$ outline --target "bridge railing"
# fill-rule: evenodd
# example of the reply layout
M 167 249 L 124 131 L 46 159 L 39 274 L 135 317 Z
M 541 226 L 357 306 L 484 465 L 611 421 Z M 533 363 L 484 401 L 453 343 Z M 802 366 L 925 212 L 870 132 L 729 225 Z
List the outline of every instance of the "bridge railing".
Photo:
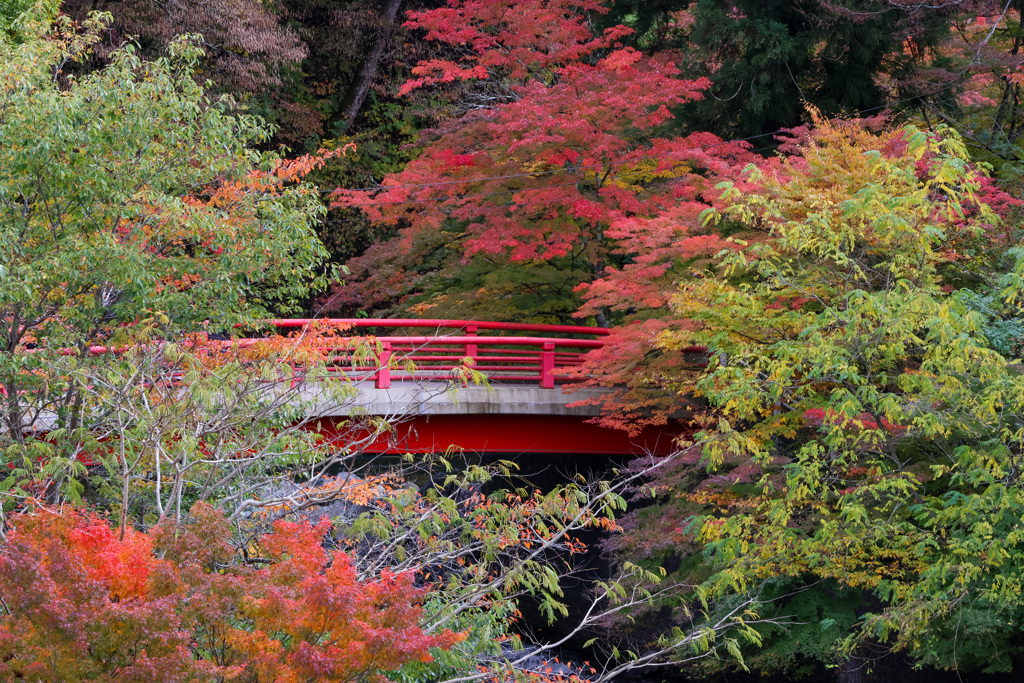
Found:
M 572 335 L 577 338 L 603 337 L 610 334 L 609 328 L 581 326 L 502 322 L 449 319 L 410 319 L 396 318 L 382 319 L 360 318 L 351 319 L 333 318 L 320 318 L 316 319 L 280 319 L 268 321 L 268 325 L 275 327 L 279 330 L 299 329 L 310 325 L 327 323 L 332 325 L 347 326 L 357 329 L 390 328 L 394 329 L 409 328 L 431 329 L 439 332 L 443 330 L 461 331 L 468 336 L 476 335 L 482 330 L 492 330 L 496 332 L 527 332 L 542 336 Z
M 375 354 L 356 353 L 350 338 L 337 337 L 327 349 L 332 368 L 363 380 L 372 379 L 378 388 L 389 388 L 393 381 L 415 381 L 448 380 L 464 377 L 473 370 L 485 373 L 489 381 L 501 383 L 536 383 L 543 388 L 552 388 L 569 377 L 572 370 L 582 363 L 588 351 L 604 347 L 602 338 L 610 334 L 608 328 L 577 326 L 439 319 L 279 319 L 266 322 L 281 334 L 323 324 L 345 333 L 349 330 L 401 329 L 405 328 L 433 330 L 434 335 L 386 336 L 370 336 Z M 699 345 L 681 349 L 686 361 L 698 368 L 707 363 L 707 349 Z M 259 343 L 259 338 L 246 338 L 220 341 L 226 347 L 235 345 L 248 346 Z M 480 336 L 480 330 L 517 333 L 532 332 L 531 336 L 496 335 Z M 94 355 L 117 351 L 103 346 L 92 346 L 89 352 Z M 365 342 L 366 336 L 356 336 Z
M 288 319 L 269 322 L 281 332 L 300 329 L 315 323 L 363 329 L 431 329 L 434 335 L 377 336 L 379 352 L 373 367 L 353 363 L 351 356 L 340 350 L 334 360 L 337 368 L 371 375 L 377 388 L 389 388 L 393 381 L 419 381 L 446 380 L 465 375 L 470 369 L 484 373 L 491 382 L 536 383 L 543 388 L 552 388 L 582 361 L 587 351 L 604 346 L 600 338 L 609 334 L 608 329 L 593 327 L 439 319 Z M 534 334 L 529 336 L 499 335 L 480 335 L 481 331 Z
M 387 388 L 395 380 L 412 380 L 417 381 L 447 379 L 471 369 L 485 373 L 491 382 L 536 382 L 541 388 L 551 388 L 581 362 L 587 350 L 602 347 L 602 341 L 530 337 L 453 336 L 449 337 L 390 337 L 378 338 L 382 348 L 374 380 L 377 388 Z

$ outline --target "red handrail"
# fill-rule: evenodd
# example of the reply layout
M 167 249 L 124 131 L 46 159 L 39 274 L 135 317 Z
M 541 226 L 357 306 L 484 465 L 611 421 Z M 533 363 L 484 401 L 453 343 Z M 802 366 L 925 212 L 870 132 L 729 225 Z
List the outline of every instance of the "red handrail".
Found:
M 459 369 L 473 368 L 487 373 L 492 382 L 535 381 L 543 388 L 554 388 L 558 373 L 582 363 L 584 351 L 603 347 L 604 342 L 596 339 L 574 339 L 543 337 L 516 337 L 463 335 L 459 336 L 401 336 L 377 337 L 382 349 L 374 377 L 376 388 L 388 388 L 393 380 L 441 379 L 440 373 L 451 373 Z M 397 355 L 398 359 L 411 361 L 417 368 L 413 372 L 393 368 L 391 361 Z M 501 347 L 515 347 L 514 356 L 507 354 L 511 349 Z
M 354 371 L 371 373 L 377 388 L 388 388 L 393 380 L 414 380 L 447 379 L 457 372 L 473 369 L 485 372 L 491 382 L 537 382 L 541 388 L 554 388 L 558 378 L 583 362 L 587 351 L 602 348 L 606 343 L 598 338 L 610 334 L 607 328 L 579 326 L 440 319 L 279 319 L 266 322 L 280 330 L 305 327 L 317 324 L 346 325 L 356 328 L 429 328 L 438 330 L 437 335 L 395 336 L 373 337 L 381 348 L 372 366 L 351 366 Z M 479 336 L 478 330 L 541 333 L 534 336 Z M 249 346 L 261 342 L 256 337 L 222 341 L 225 347 L 232 345 Z M 352 360 L 339 344 L 340 355 L 333 356 L 334 363 Z M 94 355 L 117 350 L 94 345 L 88 350 Z M 703 353 L 707 349 L 697 346 L 684 348 L 684 352 Z M 465 332 L 460 335 L 442 335 L 440 330 L 455 330 Z M 552 334 L 569 334 L 587 338 L 548 337 Z M 413 370 L 404 366 L 397 361 L 412 361 Z
M 495 330 L 525 332 L 536 332 L 544 334 L 574 334 L 588 336 L 606 336 L 610 333 L 608 328 L 583 326 L 460 320 L 454 319 L 371 319 L 365 318 L 349 319 L 315 318 L 313 319 L 280 319 L 268 321 L 270 325 L 283 329 L 304 327 L 314 323 L 321 323 L 350 325 L 356 328 L 372 327 L 453 329 L 457 330 L 466 329 L 471 335 L 478 330 Z
M 491 382 L 527 381 L 536 382 L 543 388 L 554 388 L 558 375 L 582 362 L 584 351 L 603 347 L 603 342 L 595 338 L 609 335 L 609 329 L 597 327 L 443 319 L 280 319 L 267 322 L 280 330 L 301 328 L 315 324 L 348 325 L 354 328 L 425 328 L 438 330 L 438 336 L 388 336 L 375 338 L 382 345 L 373 375 L 377 388 L 388 388 L 393 380 L 439 379 L 461 369 L 473 368 L 486 373 Z M 478 330 L 513 332 L 533 332 L 543 336 L 479 336 Z M 394 367 L 398 359 L 412 362 L 418 369 L 413 372 Z M 441 335 L 442 330 L 462 331 L 462 335 Z M 567 334 L 587 339 L 546 336 Z M 516 347 L 515 356 L 508 356 L 511 347 Z
M 485 372 L 491 382 L 537 382 L 541 388 L 554 388 L 557 377 L 582 362 L 586 351 L 603 347 L 604 343 L 601 339 L 540 336 L 479 336 L 478 329 L 549 334 L 570 334 L 589 337 L 605 336 L 610 332 L 605 328 L 561 325 L 418 319 L 288 319 L 267 321 L 278 329 L 301 328 L 323 322 L 334 325 L 349 324 L 356 328 L 390 327 L 432 328 L 438 330 L 438 335 L 393 336 L 373 337 L 380 349 L 373 365 L 368 367 L 351 366 L 354 371 L 372 373 L 377 388 L 389 388 L 393 380 L 412 380 L 449 379 L 457 372 L 474 369 Z M 256 337 L 221 341 L 224 348 L 234 345 L 245 347 L 260 343 Z M 88 350 L 92 356 L 118 350 L 102 346 L 94 346 Z M 334 357 L 335 364 L 352 359 L 339 347 L 340 354 Z M 465 333 L 460 335 L 442 335 L 440 330 L 457 330 Z M 414 371 L 405 367 L 405 361 L 411 361 Z
M 599 338 L 610 334 L 609 329 L 597 327 L 441 319 L 279 319 L 265 322 L 279 331 L 323 324 L 350 326 L 354 328 L 426 328 L 438 330 L 436 335 L 366 337 L 376 342 L 379 350 L 371 364 L 359 364 L 342 338 L 330 338 L 338 347 L 328 350 L 328 361 L 340 372 L 346 364 L 353 372 L 364 373 L 363 379 L 373 379 L 376 388 L 388 388 L 395 380 L 448 380 L 464 376 L 471 370 L 484 372 L 489 382 L 535 382 L 542 388 L 554 388 L 558 380 L 568 377 L 583 362 L 588 351 L 603 348 L 606 343 Z M 247 337 L 220 341 L 221 349 L 237 345 L 243 347 L 259 344 L 262 339 Z M 540 334 L 528 336 L 478 335 L 480 329 L 510 332 L 532 332 Z M 93 345 L 89 350 L 90 355 L 117 353 L 120 349 Z M 683 352 L 706 354 L 706 347 L 684 347 Z M 465 333 L 458 335 L 443 335 L 440 330 L 457 330 Z M 555 334 L 573 335 L 577 338 L 545 336 Z
M 479 336 L 466 335 L 464 336 L 415 336 L 375 337 L 380 341 L 396 342 L 401 341 L 413 344 L 430 344 L 447 343 L 456 345 L 470 343 L 482 345 L 536 346 L 548 343 L 558 346 L 593 349 L 603 347 L 604 342 L 600 340 L 534 337 Z

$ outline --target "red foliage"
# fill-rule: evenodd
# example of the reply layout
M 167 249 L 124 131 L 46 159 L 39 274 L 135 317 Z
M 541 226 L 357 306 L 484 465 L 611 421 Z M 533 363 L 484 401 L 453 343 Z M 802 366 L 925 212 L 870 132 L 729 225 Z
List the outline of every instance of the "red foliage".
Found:
M 834 427 L 838 426 L 851 431 L 872 430 L 879 430 L 879 422 L 883 430 L 892 433 L 902 433 L 908 430 L 908 426 L 894 424 L 882 416 L 878 421 L 868 413 L 862 413 L 848 419 L 832 411 L 827 411 L 820 408 L 813 408 L 804 412 L 803 419 L 805 423 L 811 426 L 823 426 Z
M 122 539 L 97 515 L 74 509 L 58 515 L 45 512 L 17 515 L 0 561 L 0 589 L 6 610 L 0 618 L 0 676 L 19 679 L 164 681 L 207 680 L 238 681 L 320 681 L 386 680 L 381 672 L 393 671 L 412 661 L 431 661 L 430 648 L 449 648 L 464 637 L 450 632 L 426 635 L 418 625 L 427 588 L 416 588 L 410 575 L 385 574 L 374 580 L 359 580 L 347 554 L 324 551 L 321 543 L 330 523 L 325 520 L 316 526 L 280 522 L 251 549 L 263 552 L 262 568 L 238 561 L 228 543 L 230 528 L 221 514 L 199 505 L 190 523 L 182 527 L 161 526 L 148 535 L 127 529 Z
M 396 227 L 397 238 L 378 244 L 350 263 L 351 283 L 336 287 L 328 302 L 369 310 L 384 308 L 433 290 L 445 293 L 420 305 L 424 310 L 505 285 L 472 278 L 483 269 L 528 279 L 528 270 L 547 260 L 550 270 L 571 271 L 576 295 L 583 300 L 576 316 L 618 326 L 602 350 L 591 354 L 579 376 L 588 383 L 616 388 L 600 402 L 609 409 L 602 422 L 635 430 L 647 422 L 660 423 L 686 408 L 678 399 L 684 370 L 701 362 L 684 349 L 666 350 L 660 342 L 666 330 L 688 325 L 667 313 L 680 281 L 717 276 L 708 270 L 716 253 L 743 243 L 724 239 L 727 234 L 750 243 L 769 239 L 762 225 L 705 225 L 701 214 L 720 203 L 719 183 L 729 180 L 740 193 L 760 191 L 742 170 L 753 163 L 768 177 L 813 175 L 814 158 L 803 153 L 821 139 L 820 130 L 803 127 L 789 131 L 779 150 L 792 156 L 787 163 L 754 155 L 746 143 L 728 142 L 706 133 L 671 138 L 666 132 L 672 108 L 701 97 L 708 81 L 682 79 L 672 54 L 645 55 L 614 44 L 628 29 L 619 26 L 599 36 L 589 30 L 586 13 L 603 11 L 597 2 L 481 0 L 455 0 L 444 8 L 411 14 L 410 26 L 427 30 L 429 39 L 470 46 L 465 62 L 423 64 L 409 88 L 459 78 L 483 78 L 495 84 L 485 103 L 469 103 L 469 113 L 432 134 L 422 155 L 399 173 L 386 177 L 377 191 L 338 190 L 335 206 L 361 208 L 371 220 Z M 907 145 L 901 132 L 884 130 L 885 120 L 879 117 L 847 124 L 874 142 L 866 146 L 885 155 L 904 155 Z M 1015 202 L 984 178 L 978 197 L 1001 212 Z M 779 310 L 799 310 L 807 301 L 792 299 L 771 304 Z M 955 260 L 967 235 L 950 241 L 948 259 Z M 474 289 L 459 292 L 461 272 Z M 513 281 L 523 290 L 533 283 Z
M 189 639 L 176 612 L 175 584 L 168 563 L 154 557 L 148 537 L 129 530 L 120 541 L 103 521 L 88 513 L 71 511 L 61 516 L 48 513 L 18 515 L 0 559 L 0 588 L 6 612 L 0 619 L 0 676 L 8 680 L 19 679 L 76 681 L 117 679 L 131 681 L 188 680 L 194 664 L 188 650 Z
M 682 411 L 689 407 L 679 396 L 661 390 L 656 380 L 680 376 L 697 367 L 704 360 L 699 352 L 661 354 L 656 352 L 659 335 L 667 330 L 684 326 L 686 322 L 662 318 L 654 318 L 613 328 L 610 335 L 604 339 L 604 347 L 588 353 L 586 363 L 578 369 L 576 376 L 584 386 L 603 386 L 609 388 L 609 392 L 571 405 L 597 405 L 602 407 L 603 413 L 599 421 L 603 426 L 625 430 L 635 437 L 647 424 L 664 424 L 672 417 L 687 417 Z
M 743 143 L 727 143 L 708 133 L 672 138 L 657 136 L 657 129 L 672 118 L 670 108 L 699 98 L 709 81 L 681 79 L 673 54 L 647 56 L 628 48 L 616 48 L 615 40 L 630 30 L 620 25 L 597 37 L 589 31 L 586 13 L 605 11 L 597 2 L 474 0 L 411 15 L 410 26 L 428 29 L 428 39 L 470 44 L 473 53 L 465 64 L 421 65 L 419 73 L 433 72 L 408 87 L 459 77 L 482 77 L 484 67 L 490 80 L 500 81 L 506 95 L 435 132 L 423 153 L 400 173 L 386 177 L 378 191 L 338 190 L 334 206 L 362 208 L 371 220 L 400 227 L 399 236 L 349 263 L 353 278 L 332 293 L 331 301 L 372 309 L 419 288 L 429 253 L 452 249 L 464 262 L 479 256 L 512 264 L 570 257 L 591 275 L 580 290 L 592 301 L 581 313 L 664 307 L 672 278 L 665 275 L 681 258 L 714 253 L 722 244 L 699 229 L 698 217 L 719 179 L 739 177 L 739 169 L 754 159 Z M 625 269 L 611 264 L 629 262 Z
M 594 36 L 589 27 L 587 13 L 606 13 L 609 9 L 597 0 L 462 0 L 448 3 L 448 7 L 409 13 L 405 28 L 427 30 L 426 40 L 434 40 L 473 51 L 461 64 L 445 60 L 422 61 L 412 72 L 417 78 L 406 83 L 401 90 L 402 94 L 426 85 L 462 80 L 487 78 L 497 72 L 517 80 L 523 80 L 543 70 L 554 70 L 614 45 L 618 39 L 633 31 L 622 25 L 607 29 L 602 36 Z

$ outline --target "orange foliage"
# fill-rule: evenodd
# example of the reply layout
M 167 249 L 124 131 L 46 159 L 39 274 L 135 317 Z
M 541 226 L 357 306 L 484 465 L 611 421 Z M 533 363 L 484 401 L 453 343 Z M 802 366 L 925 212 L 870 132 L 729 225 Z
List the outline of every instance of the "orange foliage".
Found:
M 428 588 L 415 588 L 412 575 L 385 573 L 373 580 L 359 580 L 347 554 L 321 547 L 330 525 L 325 519 L 316 525 L 279 522 L 249 549 L 249 562 L 241 562 L 227 542 L 231 531 L 223 515 L 205 506 L 196 506 L 190 523 L 180 526 L 163 525 L 146 534 L 128 529 L 120 540 L 103 519 L 90 512 L 72 509 L 63 514 L 23 513 L 15 517 L 6 549 L 0 560 L 0 589 L 6 610 L 0 618 L 0 677 L 56 680 L 199 681 L 387 681 L 385 674 L 413 661 L 431 661 L 430 648 L 450 648 L 465 636 L 447 631 L 427 635 L 418 626 Z

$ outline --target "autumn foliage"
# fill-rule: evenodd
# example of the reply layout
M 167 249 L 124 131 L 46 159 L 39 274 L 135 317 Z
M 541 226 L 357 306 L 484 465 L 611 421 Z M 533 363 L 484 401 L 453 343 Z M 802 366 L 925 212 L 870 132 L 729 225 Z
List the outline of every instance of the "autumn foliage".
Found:
M 1021 262 L 1004 251 L 1016 243 L 1010 220 L 1018 204 L 972 163 L 957 133 L 815 119 L 815 127 L 794 132 L 783 155 L 748 168 L 743 182 L 723 184 L 716 206 L 702 217 L 707 227 L 729 230 L 728 245 L 680 282 L 670 308 L 680 323 L 664 324 L 654 343 L 665 353 L 680 355 L 693 344 L 706 348 L 705 365 L 660 377 L 673 391 L 694 401 L 695 445 L 664 468 L 648 487 L 658 507 L 629 515 L 622 523 L 629 535 L 614 542 L 623 552 L 650 557 L 670 550 L 688 556 L 681 580 L 699 580 L 723 595 L 757 592 L 771 597 L 787 590 L 800 620 L 814 619 L 815 604 L 841 594 L 863 609 L 844 611 L 842 630 L 814 636 L 815 647 L 775 632 L 781 652 L 750 655 L 767 670 L 802 656 L 853 667 L 851 656 L 865 642 L 879 642 L 936 666 L 977 665 L 986 659 L 971 648 L 985 648 L 993 668 L 1009 668 L 1015 636 L 990 620 L 992 611 L 1021 615 L 1018 530 L 1022 490 L 1016 470 L 1022 435 L 1018 418 L 1005 425 L 1003 414 L 1020 415 L 1024 385 L 1008 354 L 996 352 L 985 311 L 972 310 L 974 278 L 983 273 L 993 280 L 1011 311 L 1019 297 Z
M 382 681 L 406 663 L 431 661 L 431 648 L 449 648 L 464 637 L 446 630 L 427 635 L 418 627 L 427 590 L 415 586 L 411 575 L 383 572 L 374 579 L 359 579 L 346 553 L 323 549 L 329 522 L 316 525 L 279 522 L 248 549 L 247 563 L 226 543 L 231 533 L 225 518 L 206 506 L 197 506 L 189 522 L 181 526 L 161 525 L 147 534 L 127 529 L 121 538 L 102 517 L 86 510 L 66 510 L 60 515 L 41 510 L 16 516 L 0 560 L 0 588 L 5 612 L 0 617 L 0 675 L 9 679 L 83 681 Z
M 182 2 L 155 18 L 151 0 L 98 0 L 126 11 L 114 23 L 69 0 L 62 16 L 0 11 L 0 61 L 9 67 L 0 123 L 0 472 L 0 679 L 79 681 L 436 681 L 531 676 L 521 643 L 530 610 L 568 635 L 537 642 L 537 658 L 596 634 L 593 676 L 611 679 L 633 668 L 688 664 L 725 651 L 754 670 L 856 679 L 865 649 L 904 650 L 919 664 L 950 668 L 1019 666 L 1024 618 L 1024 249 L 1020 248 L 1024 3 L 978 0 L 923 6 L 850 1 L 526 0 L 315 0 Z M 602 425 L 629 430 L 682 418 L 690 422 L 678 453 L 632 461 L 610 483 L 578 481 L 544 490 L 519 480 L 510 461 L 478 466 L 437 456 L 357 470 L 360 446 L 395 427 L 389 416 L 356 416 L 333 432 L 319 429 L 325 404 L 341 415 L 357 390 L 348 380 L 378 369 L 378 342 L 325 323 L 267 341 L 215 338 L 248 333 L 319 295 L 312 312 L 595 324 L 611 332 L 571 377 L 601 409 Z M 564 579 L 588 568 L 598 533 L 617 567 L 574 594 Z M 252 150 L 280 139 L 314 150 L 334 116 L 332 151 L 292 159 Z M 347 134 L 371 131 L 359 154 L 373 171 L 357 181 Z M 343 280 L 313 230 L 354 256 Z M 315 35 L 369 34 L 343 47 L 302 45 Z M 240 109 L 197 84 L 208 77 L 243 96 Z M 374 73 L 396 54 L 418 58 L 393 69 L 388 93 Z M 136 27 L 146 43 L 127 48 L 109 27 Z M 165 59 L 143 61 L 151 43 L 169 42 Z M 271 133 L 255 112 L 297 125 Z M 410 486 L 416 467 L 431 483 Z M 622 627 L 647 620 L 665 630 Z M 170 40 L 181 29 L 206 34 Z
M 619 24 L 595 35 L 589 19 L 608 11 L 601 3 L 473 1 L 410 14 L 409 26 L 427 30 L 426 39 L 447 44 L 468 43 L 471 52 L 460 62 L 421 62 L 405 89 L 442 85 L 453 80 L 475 79 L 480 94 L 467 97 L 465 116 L 425 136 L 423 153 L 401 172 L 385 177 L 378 191 L 338 190 L 333 206 L 362 209 L 371 220 L 398 227 L 396 238 L 375 245 L 349 265 L 356 277 L 326 298 L 328 307 L 360 306 L 379 309 L 416 302 L 424 310 L 490 317 L 500 315 L 554 322 L 572 320 L 573 308 L 557 308 L 553 299 L 571 300 L 582 293 L 590 302 L 580 313 L 605 323 L 614 310 L 658 308 L 666 303 L 667 274 L 681 250 L 705 253 L 716 246 L 704 238 L 695 242 L 677 219 L 701 211 L 703 193 L 714 188 L 707 178 L 732 177 L 733 169 L 754 159 L 742 143 L 727 142 L 708 134 L 672 136 L 673 109 L 701 98 L 710 81 L 684 78 L 672 53 L 645 54 L 620 43 L 632 30 Z M 532 310 L 503 310 L 502 300 L 521 290 L 551 293 Z M 473 281 L 466 264 L 478 264 L 492 273 L 475 292 L 459 290 Z M 446 263 L 445 273 L 421 267 L 434 260 Z

